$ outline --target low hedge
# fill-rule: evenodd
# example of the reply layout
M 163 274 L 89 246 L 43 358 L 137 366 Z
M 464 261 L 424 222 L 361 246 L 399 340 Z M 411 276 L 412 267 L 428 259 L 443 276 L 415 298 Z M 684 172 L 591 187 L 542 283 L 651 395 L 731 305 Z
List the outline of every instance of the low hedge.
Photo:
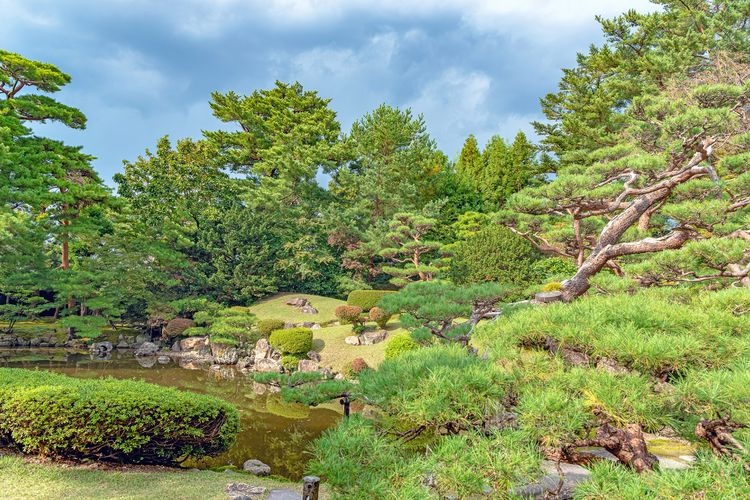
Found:
M 312 345 L 313 333 L 310 328 L 296 327 L 295 328 L 281 329 L 273 331 L 269 338 L 269 343 L 283 354 L 303 354 L 312 350 Z
M 259 331 L 264 337 L 268 337 L 274 330 L 284 329 L 285 321 L 277 319 L 264 319 L 257 322 L 257 327 Z
M 420 348 L 420 344 L 413 340 L 410 334 L 404 332 L 392 336 L 386 345 L 384 353 L 385 359 L 392 359 L 398 357 L 406 352 Z
M 347 305 L 360 307 L 365 313 L 377 305 L 380 299 L 387 294 L 397 293 L 395 291 L 381 290 L 355 290 L 350 292 L 347 299 Z
M 239 428 L 239 414 L 233 406 L 213 397 L 180 391 L 138 381 L 108 379 L 82 380 L 48 372 L 0 368 L 0 445 L 11 446 L 26 453 L 77 459 L 89 459 L 148 464 L 175 465 L 186 458 L 221 454 L 233 444 Z

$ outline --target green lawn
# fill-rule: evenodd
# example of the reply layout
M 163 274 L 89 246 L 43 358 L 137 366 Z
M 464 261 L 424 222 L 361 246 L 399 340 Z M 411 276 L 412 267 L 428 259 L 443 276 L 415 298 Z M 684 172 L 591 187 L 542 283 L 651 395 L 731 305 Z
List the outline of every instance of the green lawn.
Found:
M 143 471 L 99 470 L 76 466 L 29 463 L 16 456 L 0 456 L 0 498 L 7 499 L 141 499 L 147 498 L 162 499 L 170 498 L 191 499 L 227 499 L 224 490 L 229 483 L 238 482 L 270 488 L 286 488 L 301 492 L 301 485 L 256 477 L 238 472 L 224 472 L 175 470 Z
M 347 304 L 342 300 L 315 295 L 296 293 L 281 293 L 260 301 L 249 307 L 250 312 L 254 314 L 260 319 L 277 319 L 295 323 L 306 322 L 311 322 L 322 323 L 336 320 L 335 313 L 336 307 Z M 306 314 L 302 313 L 296 308 L 285 304 L 286 301 L 295 297 L 305 298 L 319 311 L 318 314 Z

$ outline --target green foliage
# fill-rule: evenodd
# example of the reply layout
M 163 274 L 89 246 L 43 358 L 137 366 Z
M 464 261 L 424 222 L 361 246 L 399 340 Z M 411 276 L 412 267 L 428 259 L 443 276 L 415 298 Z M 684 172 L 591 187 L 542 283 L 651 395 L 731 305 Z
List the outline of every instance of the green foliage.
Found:
M 285 324 L 284 320 L 270 319 L 263 319 L 257 322 L 257 326 L 258 330 L 264 337 L 268 337 L 275 330 L 283 329 Z
M 383 309 L 379 307 L 372 307 L 369 312 L 369 319 L 377 324 L 379 328 L 384 329 L 387 325 L 388 321 L 391 319 L 392 315 Z
M 312 344 L 313 334 L 311 329 L 298 327 L 273 331 L 269 338 L 270 345 L 284 354 L 304 354 L 312 350 Z
M 196 321 L 197 323 L 206 325 L 206 333 L 210 336 L 211 342 L 220 343 L 227 345 L 238 345 L 242 343 L 253 344 L 259 340 L 260 335 L 254 327 L 256 322 L 256 317 L 245 308 L 237 307 L 219 309 L 212 318 L 207 315 L 196 315 Z
M 223 453 L 232 444 L 239 428 L 239 415 L 231 405 L 211 397 L 178 391 L 136 381 L 108 379 L 98 380 L 83 380 L 50 373 L 0 368 L 3 384 L 0 388 L 0 440 L 26 452 L 58 457 L 118 460 L 131 463 L 176 464 L 188 456 L 198 457 Z
M 468 344 L 474 325 L 499 302 L 513 293 L 513 289 L 505 285 L 494 283 L 485 283 L 462 287 L 449 282 L 437 281 L 412 283 L 400 292 L 383 298 L 380 303 L 383 309 L 392 314 L 401 313 L 401 324 L 412 330 L 415 336 L 423 337 L 432 335 L 440 339 Z
M 347 297 L 347 305 L 359 307 L 365 312 L 370 311 L 373 307 L 377 306 L 381 298 L 389 294 L 395 293 L 394 291 L 386 290 L 352 290 Z
M 384 352 L 385 360 L 392 359 L 400 356 L 406 352 L 419 348 L 420 344 L 415 341 L 409 333 L 400 333 L 394 335 L 389 339 Z
M 557 281 L 561 281 L 570 277 L 576 273 L 577 268 L 571 260 L 564 259 L 557 257 L 538 259 L 532 265 L 532 272 L 540 282 L 552 280 Z
M 508 229 L 500 226 L 489 226 L 454 246 L 450 269 L 450 277 L 455 283 L 462 284 L 490 282 L 499 282 L 512 284 L 525 287 L 535 282 L 538 278 L 534 265 L 541 257 L 540 253 L 527 241 L 520 236 L 513 233 Z
M 280 361 L 285 370 L 290 371 L 296 371 L 300 358 L 295 355 L 288 354 L 281 357 Z

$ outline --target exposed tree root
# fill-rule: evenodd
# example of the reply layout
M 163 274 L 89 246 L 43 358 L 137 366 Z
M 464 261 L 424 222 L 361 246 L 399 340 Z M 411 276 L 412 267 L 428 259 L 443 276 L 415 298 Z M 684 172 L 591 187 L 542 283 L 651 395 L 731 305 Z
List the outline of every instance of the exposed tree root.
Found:
M 657 457 L 648 451 L 641 427 L 637 424 L 629 424 L 624 428 L 617 428 L 606 422 L 598 428 L 596 439 L 600 445 L 615 456 L 622 463 L 640 473 L 650 470 L 653 470 L 658 463 Z
M 707 441 L 715 455 L 722 457 L 727 457 L 744 462 L 743 466 L 746 472 L 750 473 L 750 465 L 747 461 L 750 456 L 747 450 L 731 433 L 734 431 L 748 426 L 732 421 L 730 417 L 721 417 L 713 420 L 701 420 L 697 425 L 695 431 L 696 436 Z

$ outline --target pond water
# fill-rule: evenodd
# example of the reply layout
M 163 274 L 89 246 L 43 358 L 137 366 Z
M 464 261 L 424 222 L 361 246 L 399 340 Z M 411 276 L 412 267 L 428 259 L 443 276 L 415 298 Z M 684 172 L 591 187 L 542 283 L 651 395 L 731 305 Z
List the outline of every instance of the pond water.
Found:
M 340 421 L 342 414 L 337 406 L 311 408 L 301 405 L 283 403 L 278 394 L 257 394 L 263 387 L 253 383 L 252 379 L 231 367 L 223 367 L 219 370 L 181 368 L 173 362 L 165 364 L 156 363 L 154 359 L 136 359 L 131 352 L 113 353 L 109 359 L 97 359 L 88 353 L 74 352 L 58 349 L 14 349 L 0 351 L 0 366 L 33 369 L 42 369 L 82 378 L 108 377 L 141 380 L 152 383 L 219 397 L 233 404 L 240 411 L 241 427 L 236 444 L 227 452 L 219 456 L 185 463 L 186 467 L 215 468 L 230 465 L 241 468 L 245 461 L 252 458 L 259 459 L 270 466 L 273 474 L 298 481 L 304 474 L 304 467 L 309 458 L 308 447 L 322 432 Z

